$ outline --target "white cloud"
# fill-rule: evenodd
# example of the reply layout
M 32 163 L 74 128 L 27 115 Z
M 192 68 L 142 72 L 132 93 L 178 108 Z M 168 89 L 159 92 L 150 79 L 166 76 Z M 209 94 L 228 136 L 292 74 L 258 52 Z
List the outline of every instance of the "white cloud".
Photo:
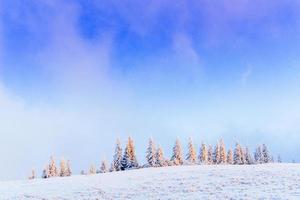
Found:
M 264 102 L 258 105 L 252 105 L 262 96 L 256 95 L 249 104 L 249 99 L 238 99 L 239 95 L 222 93 L 212 96 L 220 91 L 193 90 L 196 94 L 190 94 L 187 90 L 193 89 L 191 80 L 199 80 L 203 72 L 202 60 L 195 48 L 192 39 L 184 32 L 171 33 L 171 45 L 163 52 L 140 62 L 138 67 L 121 77 L 114 77 L 111 67 L 112 53 L 114 49 L 114 31 L 106 30 L 98 38 L 91 41 L 86 40 L 81 36 L 78 27 L 79 8 L 77 4 L 61 1 L 39 1 L 33 5 L 37 12 L 31 12 L 26 8 L 27 4 L 16 4 L 11 11 L 12 18 L 26 27 L 32 36 L 42 42 L 39 47 L 34 46 L 27 54 L 48 78 L 40 83 L 48 81 L 51 86 L 44 93 L 54 93 L 56 101 L 52 102 L 31 102 L 25 97 L 19 96 L 4 84 L 0 89 L 0 116 L 1 126 L 0 155 L 5 165 L 0 165 L 0 178 L 23 178 L 33 165 L 39 172 L 50 155 L 64 156 L 72 160 L 75 173 L 86 167 L 92 162 L 99 162 L 104 151 L 107 157 L 111 156 L 114 139 L 119 136 L 124 138 L 130 134 L 137 140 L 139 156 L 143 156 L 144 145 L 151 134 L 155 137 L 170 150 L 170 139 L 177 134 L 183 138 L 190 134 L 194 134 L 200 140 L 202 136 L 214 141 L 219 136 L 225 133 L 232 126 L 242 127 L 234 136 L 241 137 L 245 135 L 251 137 L 253 127 L 266 132 L 270 132 L 269 137 L 275 135 L 276 130 L 280 128 L 280 138 L 285 130 L 291 132 L 300 128 L 296 124 L 296 120 L 290 120 L 292 114 L 292 118 L 297 119 L 298 110 L 283 105 L 280 110 Z M 121 19 L 125 18 L 130 25 L 132 30 L 140 36 L 151 33 L 159 18 L 159 14 L 165 7 L 167 1 L 161 5 L 158 1 L 134 12 L 126 7 L 120 7 Z M 252 66 L 248 65 L 241 76 L 242 83 L 246 84 L 253 72 Z M 281 111 L 286 111 L 283 117 L 277 112 L 268 112 L 274 108 Z M 175 7 L 173 11 L 182 11 L 180 1 Z M 179 15 L 184 15 L 182 25 L 189 16 L 185 11 Z M 230 12 L 241 14 L 244 8 Z M 0 25 L 0 57 L 1 53 L 1 29 Z M 249 135 L 243 133 L 249 129 Z

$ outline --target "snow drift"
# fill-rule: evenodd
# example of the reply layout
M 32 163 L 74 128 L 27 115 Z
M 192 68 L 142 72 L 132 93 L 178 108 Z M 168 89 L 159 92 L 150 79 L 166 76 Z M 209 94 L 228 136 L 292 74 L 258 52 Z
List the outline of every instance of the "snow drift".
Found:
M 69 177 L 59 177 L 55 178 L 0 182 L 0 200 L 20 200 L 18 199 L 45 200 L 80 200 L 123 199 L 300 199 L 300 164 L 285 164 L 271 163 L 273 164 L 249 165 L 204 165 L 182 166 L 155 168 L 150 168 L 107 173 L 91 175 L 76 175 Z

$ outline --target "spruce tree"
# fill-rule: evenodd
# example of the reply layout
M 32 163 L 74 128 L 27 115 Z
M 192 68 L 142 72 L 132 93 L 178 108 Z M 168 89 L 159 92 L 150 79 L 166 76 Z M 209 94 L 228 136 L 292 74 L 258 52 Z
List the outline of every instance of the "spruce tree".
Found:
M 103 160 L 101 163 L 100 171 L 98 172 L 103 173 L 107 173 L 108 171 L 108 166 L 106 160 Z
M 241 157 L 241 164 L 246 164 L 246 150 L 241 146 L 240 145 Z
M 71 176 L 72 174 L 70 163 L 69 159 L 67 162 L 66 176 Z
M 211 145 L 209 145 L 208 150 L 207 163 L 209 164 L 213 164 L 213 150 Z
M 227 155 L 227 163 L 229 164 L 233 164 L 233 154 L 231 149 L 229 149 Z
M 67 176 L 68 172 L 67 171 L 67 165 L 63 157 L 60 162 L 60 169 L 59 176 L 63 177 Z
M 219 143 L 220 149 L 220 163 L 224 164 L 225 162 L 226 164 L 227 159 L 226 154 L 226 150 L 225 145 L 222 139 L 221 139 Z
M 271 160 L 271 156 L 270 158 L 269 152 L 265 144 L 263 144 L 262 147 L 262 162 L 265 163 L 269 163 Z
M 247 165 L 253 164 L 253 159 L 250 152 L 249 151 L 248 147 L 246 147 L 245 152 L 245 164 L 249 164 Z
M 188 144 L 188 152 L 186 156 L 186 159 L 189 164 L 195 164 L 197 160 L 196 150 L 195 149 L 191 138 L 190 137 Z
M 133 141 L 130 136 L 128 139 L 128 142 L 125 149 L 123 157 L 121 163 L 121 170 L 124 170 L 134 168 L 138 168 L 138 164 L 135 153 L 134 145 Z
M 89 174 L 96 174 L 97 171 L 94 165 L 91 165 L 89 170 Z
M 113 157 L 113 161 L 111 167 L 111 171 L 120 171 L 122 167 L 122 163 L 121 165 L 122 159 L 122 149 L 119 139 L 117 139 L 116 143 L 115 152 Z
M 49 170 L 49 166 L 47 165 L 44 169 L 42 173 L 42 178 L 49 178 L 50 176 Z
M 254 158 L 256 163 L 262 163 L 263 162 L 263 158 L 261 148 L 261 146 L 257 146 L 257 147 L 254 154 Z
M 156 161 L 155 165 L 159 167 L 162 167 L 166 165 L 164 157 L 162 148 L 159 146 L 156 152 L 156 156 L 154 157 L 156 157 Z
M 111 167 L 109 168 L 109 172 L 113 172 L 116 171 L 114 167 L 113 163 L 111 163 Z
M 243 164 L 243 159 L 242 161 L 243 157 L 242 159 L 243 155 L 241 154 L 243 154 L 241 146 L 240 146 L 237 142 L 234 150 L 234 154 L 233 163 L 236 164 L 240 165 Z
M 174 165 L 182 165 L 183 163 L 182 149 L 181 146 L 179 139 L 177 137 L 175 144 L 173 148 L 173 154 L 171 158 L 171 162 L 172 161 Z
M 135 152 L 135 149 L 133 140 L 130 138 L 129 139 L 129 143 L 131 147 L 130 150 L 131 148 L 131 154 L 130 152 L 131 158 L 130 156 L 131 160 L 131 168 L 137 168 L 139 167 Z
M 51 155 L 50 159 L 49 168 L 48 166 L 49 173 L 49 177 L 54 177 L 59 175 L 58 170 L 56 166 L 56 164 L 54 159 Z
M 149 140 L 149 142 L 146 154 L 146 159 L 149 167 L 154 167 L 155 165 L 156 157 L 155 159 L 156 152 L 154 143 L 151 137 Z
M 34 179 L 36 178 L 36 174 L 34 169 L 32 169 L 31 174 L 28 178 L 29 180 Z
M 208 162 L 208 151 L 205 144 L 203 143 L 202 142 L 201 146 L 199 158 L 200 163 L 203 164 L 207 164 Z
M 280 155 L 277 156 L 277 161 L 278 163 L 282 163 L 282 160 Z
M 125 148 L 123 158 L 122 156 L 121 165 L 121 170 L 125 170 L 130 168 L 130 149 L 128 148 L 131 148 L 127 145 Z
M 220 159 L 220 145 L 221 144 L 217 143 L 214 150 L 213 157 L 213 163 L 215 164 L 219 164 L 221 162 Z

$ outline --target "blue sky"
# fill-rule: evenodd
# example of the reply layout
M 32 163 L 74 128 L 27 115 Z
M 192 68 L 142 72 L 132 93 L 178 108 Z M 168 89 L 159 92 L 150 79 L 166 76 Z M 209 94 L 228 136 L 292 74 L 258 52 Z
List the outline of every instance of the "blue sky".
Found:
M 118 136 L 124 144 L 129 134 L 135 138 L 139 160 L 144 163 L 144 154 L 148 138 L 153 137 L 164 149 L 166 156 L 170 155 L 175 138 L 179 136 L 185 148 L 188 138 L 192 137 L 198 148 L 201 141 L 214 144 L 221 136 L 230 147 L 237 141 L 252 148 L 259 143 L 267 143 L 275 157 L 279 152 L 285 161 L 300 160 L 299 154 L 300 148 L 300 88 L 300 2 L 295 0 L 223 0 L 173 1 L 167 0 L 155 1 L 109 1 L 35 0 L 0 0 L 0 153 L 2 160 L 0 179 L 25 178 L 32 168 L 41 171 L 51 154 L 58 159 L 63 156 L 71 160 L 75 172 L 85 169 L 92 163 L 99 165 L 102 158 L 111 159 L 115 141 Z

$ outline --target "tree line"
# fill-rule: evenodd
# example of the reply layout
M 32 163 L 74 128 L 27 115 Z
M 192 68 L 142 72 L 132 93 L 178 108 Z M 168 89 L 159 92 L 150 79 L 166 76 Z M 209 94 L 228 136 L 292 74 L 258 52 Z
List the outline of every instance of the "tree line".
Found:
M 221 138 L 214 147 L 211 145 L 201 144 L 199 153 L 198 155 L 192 140 L 189 138 L 187 154 L 184 156 L 181 144 L 178 138 L 176 140 L 172 150 L 172 155 L 170 159 L 166 159 L 164 156 L 163 150 L 161 146 L 156 146 L 152 138 L 149 139 L 148 146 L 146 150 L 146 163 L 141 166 L 137 160 L 133 138 L 129 137 L 123 152 L 123 150 L 119 139 L 117 139 L 114 153 L 111 165 L 109 166 L 105 160 L 102 161 L 99 170 L 92 164 L 87 172 L 82 170 L 80 174 L 92 174 L 126 170 L 150 167 L 159 167 L 179 165 L 188 165 L 203 164 L 208 165 L 223 164 L 246 165 L 267 163 L 274 162 L 265 144 L 259 145 L 256 148 L 253 154 L 249 151 L 248 147 L 244 147 L 237 142 L 233 150 L 230 147 L 227 151 L 224 142 Z M 56 165 L 54 158 L 52 156 L 48 165 L 44 169 L 42 173 L 42 178 L 71 176 L 72 174 L 70 163 L 71 162 L 61 158 L 59 169 Z M 29 178 L 32 179 L 36 177 L 34 170 L 33 169 L 32 174 Z M 278 162 L 282 162 L 280 156 L 278 156 Z

